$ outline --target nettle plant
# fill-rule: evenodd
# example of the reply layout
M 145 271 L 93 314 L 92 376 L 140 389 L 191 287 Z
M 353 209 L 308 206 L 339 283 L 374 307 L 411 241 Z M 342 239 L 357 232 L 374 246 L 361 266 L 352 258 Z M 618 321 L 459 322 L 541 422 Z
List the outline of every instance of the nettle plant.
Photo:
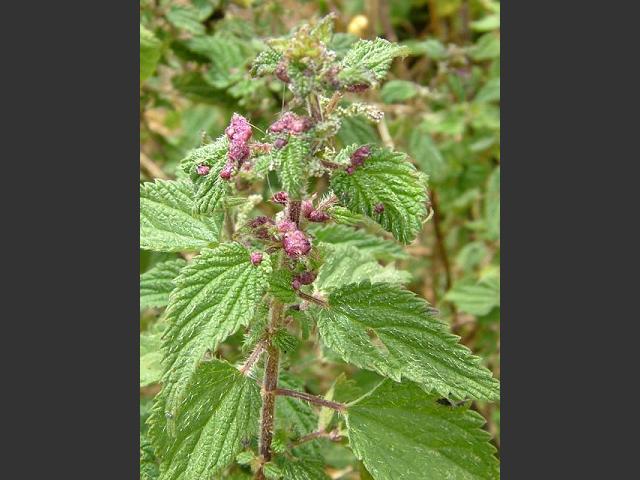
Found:
M 361 103 L 344 104 L 343 95 L 373 88 L 385 76 L 394 57 L 405 54 L 402 48 L 381 38 L 357 41 L 340 60 L 327 46 L 332 35 L 331 16 L 311 25 L 304 25 L 285 38 L 272 40 L 254 62 L 252 71 L 256 76 L 275 75 L 294 95 L 260 140 L 246 117 L 234 114 L 224 135 L 191 151 L 181 164 L 179 179 L 146 183 L 141 186 L 140 247 L 151 251 L 185 253 L 184 257 L 161 262 L 141 276 L 141 307 L 167 308 L 161 320 L 150 328 L 156 337 L 145 337 L 145 346 L 160 372 L 145 368 L 145 384 L 161 383 L 148 421 L 150 442 L 143 445 L 145 461 L 158 461 L 159 467 L 147 465 L 147 475 L 169 480 L 229 478 L 327 479 L 320 443 L 329 440 L 349 447 L 376 480 L 456 478 L 498 478 L 498 463 L 481 415 L 470 409 L 470 400 L 492 401 L 499 399 L 499 382 L 439 319 L 430 304 L 403 287 L 408 273 L 395 268 L 394 260 L 404 256 L 399 244 L 353 226 L 376 223 L 403 244 L 413 241 L 429 213 L 426 179 L 402 153 L 372 145 L 351 145 L 337 151 L 334 139 L 344 117 L 365 114 L 375 122 L 382 114 Z M 342 375 L 322 397 L 307 392 L 288 355 L 305 341 L 319 361 L 334 358 L 385 377 L 369 391 L 350 399 Z M 239 358 L 225 360 L 223 344 L 241 330 L 244 334 Z M 259 194 L 274 181 L 281 191 Z M 251 216 L 259 207 L 276 214 Z M 155 352 L 149 342 L 154 338 L 162 345 Z

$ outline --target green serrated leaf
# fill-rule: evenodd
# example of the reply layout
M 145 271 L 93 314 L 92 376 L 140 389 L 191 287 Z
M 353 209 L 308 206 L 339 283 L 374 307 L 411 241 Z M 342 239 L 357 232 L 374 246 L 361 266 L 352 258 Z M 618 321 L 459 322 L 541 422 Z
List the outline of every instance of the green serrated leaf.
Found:
M 266 49 L 258 54 L 252 65 L 251 73 L 257 76 L 261 76 L 274 73 L 275 69 L 282 58 L 282 55 L 274 50 L 270 49 Z
M 405 48 L 381 38 L 377 38 L 374 40 L 358 40 L 349 50 L 341 62 L 342 69 L 337 77 L 346 84 L 356 84 L 360 83 L 373 84 L 385 77 L 394 58 L 398 56 L 404 55 L 408 52 Z
M 316 429 L 318 419 L 317 415 L 313 409 L 309 404 L 290 397 L 282 396 L 276 397 L 276 410 L 278 413 L 276 417 L 276 427 L 280 430 L 287 432 L 291 438 L 296 438 L 312 432 Z M 279 381 L 279 387 L 300 391 L 304 390 L 304 384 L 294 376 L 287 372 L 282 372 Z M 316 442 L 307 442 L 296 448 L 295 452 L 308 458 L 319 459 L 319 450 Z
M 492 14 L 470 23 L 471 27 L 474 31 L 485 32 L 495 30 L 500 28 L 500 14 Z
M 166 413 L 161 403 L 155 405 L 149 431 L 161 461 L 161 480 L 199 480 L 210 477 L 230 464 L 243 447 L 243 442 L 251 439 L 257 431 L 261 400 L 259 386 L 254 380 L 241 374 L 236 368 L 224 361 L 212 360 L 200 363 L 189 383 L 189 395 L 182 401 L 179 412 L 173 418 L 173 428 L 169 429 L 165 418 Z
M 500 57 L 500 36 L 494 32 L 490 32 L 483 35 L 470 50 L 470 55 L 473 60 L 480 61 L 490 60 Z
M 247 465 L 251 463 L 254 459 L 255 455 L 253 451 L 244 451 L 239 453 L 236 457 L 236 462 L 239 464 L 243 465 Z
M 223 202 L 230 190 L 229 183 L 221 178 L 219 174 L 227 162 L 228 141 L 226 136 L 221 136 L 212 143 L 192 150 L 181 163 L 181 168 L 185 173 L 189 174 L 194 186 L 194 192 L 193 213 L 197 215 L 206 215 L 223 209 Z M 207 175 L 201 176 L 196 173 L 197 165 L 208 165 L 211 169 Z
M 455 304 L 458 309 L 463 312 L 478 316 L 486 315 L 495 307 L 500 306 L 500 279 L 498 275 L 491 275 L 477 282 L 472 279 L 466 279 L 456 282 L 451 290 L 445 295 L 444 299 Z
M 307 142 L 298 137 L 291 136 L 286 146 L 278 150 L 273 151 L 273 162 L 277 169 L 284 190 L 288 192 L 293 198 L 299 198 L 305 186 L 305 172 L 306 158 L 309 153 L 309 146 Z
M 408 150 L 412 157 L 416 162 L 422 171 L 428 174 L 436 181 L 441 181 L 445 178 L 447 170 L 445 161 L 440 151 L 431 138 L 431 135 L 419 127 L 417 128 L 412 128 L 409 135 Z
M 495 78 L 488 81 L 477 93 L 474 99 L 475 102 L 487 102 L 500 101 L 500 78 Z
M 378 136 L 375 130 L 365 118 L 361 116 L 357 116 L 353 117 L 347 117 L 342 119 L 340 129 L 337 135 L 340 140 L 345 146 L 355 144 L 359 145 L 366 144 L 375 144 L 379 142 Z
M 333 418 L 335 414 L 335 410 L 331 409 L 327 407 L 321 407 L 318 417 L 318 425 L 317 427 L 318 431 L 326 431 L 330 425 Z M 339 384 L 344 384 L 347 380 L 346 376 L 343 371 L 334 381 L 329 389 L 324 396 L 324 400 L 332 401 L 334 398 L 336 387 Z
M 447 49 L 438 39 L 428 39 L 423 41 L 417 40 L 410 40 L 403 43 L 403 45 L 408 49 L 408 55 L 418 56 L 421 55 L 425 55 L 432 60 L 443 60 L 447 55 Z
M 272 340 L 273 342 L 282 352 L 287 353 L 293 352 L 298 347 L 300 343 L 299 339 L 290 333 L 284 328 L 281 328 L 275 331 Z
M 160 321 L 153 325 L 149 330 L 145 331 L 140 334 L 140 387 L 144 387 L 156 383 L 161 379 L 162 373 L 162 360 L 163 356 L 161 350 L 161 338 L 166 326 L 166 321 Z
M 306 459 L 298 459 L 296 460 L 286 462 L 283 468 L 284 477 L 288 480 L 328 480 L 332 477 L 328 476 L 324 470 L 323 462 Z
M 174 287 L 174 280 L 178 275 L 182 267 L 186 265 L 185 259 L 174 259 L 167 261 L 158 263 L 140 276 L 140 311 L 150 308 L 160 308 L 166 306 L 169 300 L 169 295 Z
M 462 480 L 499 479 L 499 464 L 494 454 L 496 449 L 489 443 L 490 435 L 481 428 L 485 422 L 482 416 L 465 406 L 453 407 L 440 404 L 437 396 L 429 395 L 412 383 L 396 384 L 387 380 L 383 382 L 371 392 L 348 407 L 346 418 L 350 446 L 357 457 L 363 461 L 367 469 L 376 480 L 392 480 L 428 478 L 433 480 L 458 479 Z
M 327 212 L 333 221 L 339 224 L 354 226 L 366 221 L 366 217 L 365 217 L 360 214 L 354 213 L 346 208 L 339 205 L 334 205 L 327 210 Z
M 410 291 L 388 284 L 363 282 L 348 285 L 334 291 L 329 297 L 329 307 L 320 310 L 318 317 L 318 328 L 324 343 L 346 361 L 359 367 L 371 370 L 397 381 L 406 378 L 420 384 L 425 390 L 456 399 L 468 398 L 494 400 L 499 398 L 499 382 L 493 378 L 491 372 L 482 366 L 478 357 L 472 355 L 468 348 L 458 342 L 459 337 L 451 334 L 445 324 L 432 316 L 427 302 Z
M 170 301 L 166 311 L 166 318 L 170 322 L 163 341 L 164 361 L 163 392 L 167 404 L 165 410 L 174 415 L 186 391 L 187 384 L 197 365 L 208 351 L 214 351 L 221 342 L 251 320 L 266 290 L 271 269 L 271 260 L 265 253 L 262 263 L 256 266 L 251 263 L 249 250 L 237 243 L 224 243 L 213 249 L 206 249 L 183 269 L 175 281 L 176 287 L 170 296 Z
M 226 89 L 245 76 L 245 68 L 249 60 L 253 55 L 253 51 L 249 45 L 241 39 L 233 36 L 219 35 L 212 35 L 214 36 L 198 37 L 191 40 L 188 45 L 191 50 L 210 59 L 211 65 L 210 70 L 206 73 L 205 78 L 213 87 L 220 89 Z
M 140 247 L 149 250 L 170 252 L 196 250 L 215 244 L 218 240 L 222 221 L 220 216 L 195 218 L 191 213 L 194 208 L 192 182 L 182 180 L 174 181 L 157 180 L 153 183 L 149 182 L 140 185 Z
M 309 404 L 287 396 L 278 396 L 276 400 L 276 409 L 280 412 L 276 419 L 276 424 L 279 429 L 287 430 L 298 436 L 302 436 L 315 430 L 318 420 L 315 412 Z M 304 390 L 304 383 L 289 373 L 287 372 L 282 372 L 279 379 L 279 387 L 295 390 Z
M 338 246 L 355 246 L 360 252 L 381 260 L 397 260 L 409 258 L 409 256 L 400 245 L 394 242 L 369 233 L 361 229 L 356 229 L 342 225 L 311 225 L 309 229 L 314 236 L 317 242 Z
M 296 302 L 297 296 L 291 286 L 293 275 L 290 270 L 274 270 L 269 279 L 269 292 L 283 303 L 288 304 Z
M 159 468 L 151 442 L 146 434 L 140 433 L 140 459 L 139 463 L 140 471 L 140 480 L 157 480 L 159 476 Z
M 320 269 L 314 284 L 317 289 L 326 292 L 350 283 L 356 283 L 366 279 L 372 282 L 385 282 L 393 284 L 401 284 L 411 282 L 411 276 L 409 272 L 397 270 L 393 264 L 383 266 L 376 260 L 366 253 L 351 245 L 344 245 L 332 247 L 327 259 Z
M 352 34 L 348 33 L 343 33 L 339 32 L 334 34 L 328 46 L 330 50 L 332 50 L 335 52 L 338 59 L 342 59 L 347 53 L 351 47 L 358 39 L 358 37 Z
M 415 97 L 418 93 L 418 86 L 413 82 L 402 80 L 392 80 L 387 82 L 386 82 L 380 92 L 383 102 L 389 104 L 400 103 Z
M 174 26 L 179 29 L 198 35 L 203 35 L 206 31 L 204 26 L 200 22 L 199 11 L 192 7 L 173 6 L 166 14 L 167 20 Z
M 148 77 L 152 75 L 162 54 L 162 43 L 157 39 L 153 33 L 140 24 L 140 83 L 142 84 Z
M 372 147 L 370 157 L 351 175 L 343 171 L 336 172 L 331 179 L 331 187 L 344 205 L 352 211 L 366 215 L 373 219 L 403 243 L 408 243 L 414 239 L 422 227 L 422 222 L 427 214 L 427 194 L 425 186 L 415 168 L 407 159 L 404 153 L 395 152 L 386 148 Z M 385 208 L 381 213 L 375 213 L 375 207 L 381 204 Z
M 272 480 L 277 480 L 282 478 L 283 473 L 279 466 L 271 462 L 267 462 L 264 466 L 263 470 L 265 478 Z

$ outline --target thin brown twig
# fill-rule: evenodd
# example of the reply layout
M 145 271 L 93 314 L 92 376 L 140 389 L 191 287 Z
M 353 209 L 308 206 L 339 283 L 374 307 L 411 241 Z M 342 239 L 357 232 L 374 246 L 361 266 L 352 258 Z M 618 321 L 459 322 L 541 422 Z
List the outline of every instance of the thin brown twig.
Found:
M 305 392 L 296 391 L 288 389 L 278 388 L 275 390 L 275 394 L 281 396 L 286 396 L 299 399 L 318 405 L 330 408 L 334 410 L 338 411 L 342 413 L 346 412 L 347 408 L 345 404 L 340 403 L 331 401 L 325 399 Z

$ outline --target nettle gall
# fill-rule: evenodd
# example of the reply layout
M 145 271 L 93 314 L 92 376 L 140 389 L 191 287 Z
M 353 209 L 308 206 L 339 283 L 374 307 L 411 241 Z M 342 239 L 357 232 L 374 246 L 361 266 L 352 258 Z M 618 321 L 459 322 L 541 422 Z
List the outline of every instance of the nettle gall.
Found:
M 252 264 L 254 265 L 258 265 L 262 262 L 263 258 L 263 253 L 259 252 L 252 252 L 250 255 L 250 259 Z
M 279 204 L 285 204 L 287 203 L 289 198 L 287 192 L 282 191 L 275 193 L 272 197 L 272 202 Z
M 298 230 L 284 232 L 283 241 L 283 248 L 287 255 L 292 258 L 296 258 L 308 254 L 311 249 L 311 242 L 302 231 Z
M 204 164 L 201 164 L 196 167 L 196 171 L 198 175 L 202 176 L 206 176 L 210 171 L 210 167 L 209 166 Z

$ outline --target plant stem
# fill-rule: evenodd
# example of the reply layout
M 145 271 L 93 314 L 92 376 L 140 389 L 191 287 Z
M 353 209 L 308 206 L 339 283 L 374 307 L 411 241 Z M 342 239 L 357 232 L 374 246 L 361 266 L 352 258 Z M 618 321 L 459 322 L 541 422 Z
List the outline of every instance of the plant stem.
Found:
M 301 200 L 289 200 L 288 205 L 288 212 L 289 220 L 295 223 L 297 228 L 299 226 L 299 220 L 301 208 Z
M 303 392 L 280 388 L 275 389 L 275 394 L 281 396 L 286 396 L 299 399 L 318 405 L 330 408 L 337 411 L 342 412 L 346 412 L 346 405 L 341 403 L 330 401 L 320 397 L 310 394 Z
M 244 376 L 250 370 L 257 361 L 264 350 L 265 346 L 263 341 L 260 341 L 256 346 L 250 355 L 242 366 L 239 370 Z
M 381 139 L 386 147 L 393 149 L 394 147 L 394 143 L 392 138 L 390 134 L 386 123 L 383 117 L 377 124 L 377 128 L 380 135 Z
M 327 438 L 333 441 L 338 441 L 342 438 L 337 428 L 329 432 L 322 430 L 313 432 L 303 436 L 289 444 L 289 448 L 293 448 L 297 447 L 302 444 L 312 441 L 318 438 Z
M 276 393 L 279 373 L 279 351 L 268 336 L 266 343 L 267 360 L 264 375 L 262 390 L 262 404 L 259 445 L 261 455 L 263 462 L 256 474 L 255 480 L 264 480 L 265 478 L 262 464 L 270 461 L 272 457 L 271 446 L 273 435 Z M 283 304 L 275 298 L 271 303 L 268 334 L 274 331 L 279 325 L 281 321 L 283 310 Z
M 301 291 L 297 291 L 297 295 L 301 298 L 305 300 L 318 305 L 324 308 L 328 306 L 328 304 L 323 300 L 318 298 L 311 295 L 309 295 Z
M 447 251 L 444 244 L 444 239 L 441 227 L 441 219 L 439 211 L 438 199 L 435 190 L 431 190 L 431 195 L 430 195 L 433 213 L 434 227 L 437 245 L 441 260 L 445 270 L 446 290 L 451 289 L 452 279 L 450 264 Z

